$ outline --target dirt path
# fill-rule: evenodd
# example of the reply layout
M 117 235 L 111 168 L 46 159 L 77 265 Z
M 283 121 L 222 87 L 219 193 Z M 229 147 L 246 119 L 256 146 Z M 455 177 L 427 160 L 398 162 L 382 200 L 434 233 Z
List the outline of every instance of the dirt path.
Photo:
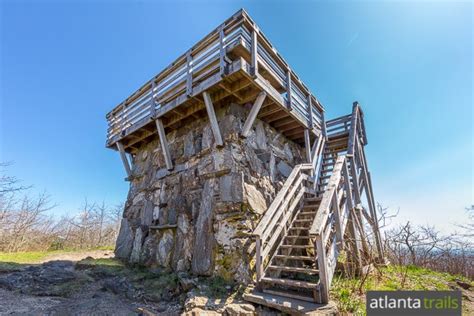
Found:
M 91 250 L 89 251 L 73 252 L 67 253 L 53 254 L 46 257 L 39 262 L 40 263 L 51 262 L 49 261 L 65 260 L 75 262 L 82 260 L 88 257 L 91 257 L 95 259 L 108 258 L 113 258 L 115 253 L 111 250 Z
M 165 300 L 161 297 L 149 297 L 141 285 L 147 279 L 148 275 L 120 266 L 103 264 L 99 261 L 89 260 L 80 261 L 87 257 L 100 258 L 108 258 L 113 257 L 112 251 L 84 251 L 84 252 L 59 254 L 43 259 L 44 263 L 26 264 L 20 266 L 0 268 L 0 315 L 128 315 L 144 315 L 144 310 L 153 311 L 153 315 L 159 314 L 170 315 L 178 315 L 182 308 L 176 295 L 172 295 Z

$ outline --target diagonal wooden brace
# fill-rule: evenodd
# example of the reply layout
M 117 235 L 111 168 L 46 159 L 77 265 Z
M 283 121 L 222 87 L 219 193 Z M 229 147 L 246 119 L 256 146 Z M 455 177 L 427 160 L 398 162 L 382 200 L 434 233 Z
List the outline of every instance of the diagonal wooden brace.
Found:
M 217 146 L 221 147 L 223 146 L 223 142 L 219 127 L 215 113 L 213 104 L 211 99 L 208 93 L 207 92 L 203 92 L 203 96 L 206 108 L 210 121 L 211 126 L 214 136 L 215 141 Z
M 262 106 L 267 94 L 263 90 L 257 97 L 247 118 L 242 129 L 241 136 L 243 137 L 247 137 L 250 133 L 253 124 Z
M 172 170 L 173 168 L 173 164 L 172 162 L 168 144 L 162 120 L 158 118 L 155 121 L 162 149 L 163 155 L 165 159 L 166 166 L 168 170 Z
M 121 157 L 121 159 L 125 168 L 127 175 L 127 179 L 129 179 L 132 175 L 131 167 L 122 143 L 121 142 L 117 142 L 116 145 Z

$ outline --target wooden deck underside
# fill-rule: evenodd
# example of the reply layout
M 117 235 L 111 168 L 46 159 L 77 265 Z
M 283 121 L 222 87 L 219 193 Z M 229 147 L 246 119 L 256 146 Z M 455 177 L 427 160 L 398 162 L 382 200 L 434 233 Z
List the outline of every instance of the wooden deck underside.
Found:
M 210 95 L 216 109 L 235 103 L 242 105 L 252 104 L 260 92 L 265 91 L 267 96 L 258 115 L 259 119 L 265 121 L 289 139 L 300 144 L 304 144 L 304 129 L 308 127 L 305 120 L 297 111 L 288 109 L 285 100 L 265 76 L 259 73 L 255 79 L 250 75 L 250 66 L 244 58 L 239 58 L 228 66 L 227 75 L 221 77 L 218 73 L 209 78 L 198 87 L 194 88 L 191 96 L 182 95 L 168 103 L 156 111 L 154 115 L 150 114 L 139 122 L 126 130 L 124 134 L 109 141 L 107 147 L 116 149 L 114 143 L 119 140 L 123 145 L 125 150 L 133 154 L 145 143 L 157 136 L 154 119 L 161 118 L 167 133 L 179 128 L 198 118 L 207 117 L 202 92 L 207 91 Z M 310 130 L 313 136 L 319 135 L 321 131 L 314 128 Z
M 157 134 L 155 121 L 162 123 L 166 134 L 192 121 L 207 116 L 206 106 L 203 97 L 203 91 L 209 95 L 214 108 L 224 107 L 234 103 L 250 107 L 261 92 L 266 92 L 264 103 L 258 113 L 258 118 L 268 123 L 289 139 L 300 144 L 304 143 L 304 129 L 310 130 L 310 137 L 314 137 L 324 131 L 324 109 L 318 100 L 301 80 L 244 10 L 240 10 L 231 17 L 141 87 L 107 114 L 108 125 L 106 146 L 115 149 L 119 146 L 129 153 L 135 153 L 141 145 L 147 142 Z

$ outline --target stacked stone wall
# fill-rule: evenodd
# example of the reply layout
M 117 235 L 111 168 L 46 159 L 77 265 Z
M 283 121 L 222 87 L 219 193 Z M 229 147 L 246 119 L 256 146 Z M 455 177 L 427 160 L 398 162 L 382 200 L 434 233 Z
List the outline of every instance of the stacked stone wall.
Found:
M 216 148 L 208 119 L 204 117 L 174 131 L 167 135 L 174 167 L 171 171 L 167 171 L 158 138 L 141 147 L 133 159 L 133 177 L 125 207 L 120 231 L 116 247 L 116 256 L 128 262 L 171 269 L 178 272 L 185 271 L 198 275 L 219 275 L 225 278 L 245 283 L 250 280 L 254 246 L 250 237 L 259 219 L 266 210 L 295 165 L 302 162 L 303 152 L 302 148 L 288 139 L 264 122 L 257 120 L 249 137 L 244 139 L 238 136 L 249 112 L 241 106 L 233 104 L 216 112 L 225 143 L 223 148 Z

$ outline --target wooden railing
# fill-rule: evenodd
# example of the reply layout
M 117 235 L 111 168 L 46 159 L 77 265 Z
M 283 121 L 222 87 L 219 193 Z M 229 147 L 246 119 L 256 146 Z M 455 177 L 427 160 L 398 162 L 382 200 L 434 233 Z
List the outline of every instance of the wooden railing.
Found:
M 346 157 L 343 155 L 338 157 L 334 166 L 333 172 L 329 180 L 326 190 L 323 195 L 318 211 L 310 229 L 309 234 L 315 241 L 315 245 L 319 270 L 319 278 L 321 301 L 327 302 L 329 289 L 335 269 L 339 252 L 338 246 L 343 242 L 344 233 L 349 217 L 349 213 L 353 208 L 353 198 L 351 191 Z
M 350 170 L 353 181 L 355 201 L 354 203 L 362 209 L 366 219 L 371 226 L 373 231 L 379 261 L 383 261 L 383 254 L 384 252 L 383 245 L 378 224 L 378 218 L 376 208 L 370 172 L 369 173 L 364 147 L 367 143 L 366 133 L 364 124 L 363 113 L 358 103 L 354 102 L 351 122 L 351 130 L 349 136 L 349 142 L 347 155 L 348 162 L 351 167 Z M 361 197 L 365 190 L 370 215 L 369 217 L 361 205 Z
M 355 238 L 357 224 L 359 233 L 364 236 L 361 212 L 372 227 L 379 259 L 383 259 L 383 250 L 375 207 L 371 181 L 363 146 L 367 143 L 362 111 L 358 103 L 354 103 L 352 114 L 328 122 L 327 127 L 328 133 L 331 137 L 348 133 L 348 142 L 347 155 L 338 155 L 332 173 L 323 196 L 316 216 L 309 231 L 309 235 L 314 238 L 320 275 L 319 288 L 322 302 L 328 302 L 329 290 L 336 266 L 338 254 L 343 244 L 345 231 L 349 218 L 352 218 L 352 234 Z M 361 197 L 365 191 L 370 212 L 370 216 L 361 205 Z M 362 243 L 366 242 L 365 237 L 362 237 Z
M 320 137 L 315 142 L 312 148 L 312 152 L 311 163 L 307 163 L 296 165 L 286 180 L 283 186 L 263 216 L 253 233 L 256 240 L 256 263 L 257 283 L 261 280 L 264 271 L 274 254 L 279 243 L 286 233 L 296 215 L 303 197 L 305 193 L 314 193 L 314 186 L 316 177 L 315 170 L 321 165 L 321 161 L 320 157 L 324 147 L 324 137 Z
M 304 182 L 310 180 L 310 171 L 313 169 L 311 164 L 300 164 L 295 167 L 287 179 L 282 188 L 278 193 L 274 200 L 263 216 L 253 233 L 256 240 L 256 263 L 257 283 L 261 281 L 265 267 L 270 261 L 275 251 L 279 241 L 283 238 L 293 219 L 295 218 L 296 212 L 304 194 L 310 192 Z
M 200 92 L 208 87 L 204 87 L 210 77 L 217 74 L 226 76 L 226 67 L 232 62 L 228 53 L 232 50 L 235 55 L 244 57 L 240 51 L 233 51 L 237 46 L 242 47 L 247 50 L 250 57 L 251 70 L 255 74 L 259 73 L 259 67 L 263 67 L 266 76 L 271 78 L 271 85 L 283 98 L 289 108 L 298 112 L 308 126 L 317 130 L 324 128 L 323 107 L 306 86 L 291 69 L 261 31 L 244 10 L 240 10 L 157 75 L 147 82 L 138 90 L 107 114 L 108 126 L 107 145 L 111 146 L 123 137 L 134 131 L 150 121 L 158 110 L 174 102 L 177 103 L 186 96 L 195 96 L 196 92 Z

